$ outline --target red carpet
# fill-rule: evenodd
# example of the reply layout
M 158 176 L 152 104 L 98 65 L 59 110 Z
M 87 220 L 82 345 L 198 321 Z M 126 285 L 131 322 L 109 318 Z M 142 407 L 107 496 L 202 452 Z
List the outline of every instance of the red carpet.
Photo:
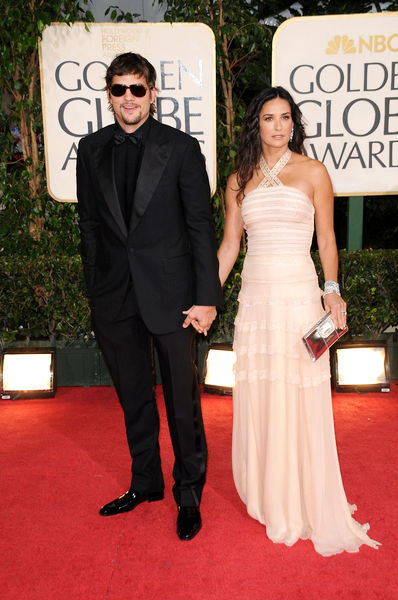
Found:
M 395 381 L 391 394 L 335 394 L 334 399 L 336 430 L 343 478 L 349 501 L 358 504 L 357 520 L 371 523 L 370 536 L 384 544 L 376 551 L 363 546 L 358 554 L 342 554 L 328 558 L 317 556 L 310 541 L 301 541 L 291 548 L 274 544 L 267 539 L 263 527 L 248 516 L 234 489 L 230 459 L 232 404 L 231 397 L 202 396 L 209 451 L 209 471 L 202 504 L 203 529 L 192 542 L 179 542 L 175 532 L 176 511 L 171 492 L 172 458 L 160 387 L 158 391 L 162 423 L 161 438 L 162 456 L 167 488 L 164 502 L 140 505 L 134 512 L 104 519 L 98 515 L 98 506 L 123 492 L 129 485 L 129 458 L 124 437 L 121 411 L 112 388 L 59 388 L 56 398 L 47 400 L 2 401 L 0 405 L 1 469 L 1 569 L 0 600 L 170 600 L 256 600 L 369 599 L 390 600 L 398 598 L 397 553 L 397 491 L 398 385 Z

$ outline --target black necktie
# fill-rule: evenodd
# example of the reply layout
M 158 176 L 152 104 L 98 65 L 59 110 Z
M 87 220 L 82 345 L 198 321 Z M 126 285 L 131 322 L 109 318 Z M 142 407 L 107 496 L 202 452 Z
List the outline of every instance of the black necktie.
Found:
M 129 134 L 123 131 L 116 131 L 113 137 L 115 145 L 119 145 L 124 143 L 127 140 L 131 143 L 135 145 L 139 145 L 141 142 L 141 137 L 133 133 Z

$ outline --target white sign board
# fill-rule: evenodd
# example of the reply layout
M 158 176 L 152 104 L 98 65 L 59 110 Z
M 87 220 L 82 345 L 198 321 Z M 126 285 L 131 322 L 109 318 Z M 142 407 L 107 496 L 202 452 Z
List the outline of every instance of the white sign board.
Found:
M 54 24 L 44 30 L 40 48 L 40 61 L 47 183 L 50 196 L 61 201 L 76 201 L 75 171 L 77 147 L 80 138 L 112 123 L 115 119 L 108 107 L 104 78 L 107 67 L 117 54 L 129 51 L 139 53 L 149 60 L 156 69 L 158 94 L 156 117 L 159 121 L 185 131 L 198 139 L 205 157 L 212 191 L 216 189 L 215 44 L 213 32 L 205 25 L 197 23 L 180 23 L 89 24 L 89 32 L 82 23 L 72 25 Z
M 301 108 L 306 124 L 307 139 L 306 144 L 308 155 L 322 161 L 330 173 L 336 195 L 357 195 L 396 194 L 398 190 L 398 13 L 367 13 L 369 14 L 316 17 L 300 17 L 287 20 L 276 31 L 273 43 L 273 85 L 280 85 L 287 88 Z

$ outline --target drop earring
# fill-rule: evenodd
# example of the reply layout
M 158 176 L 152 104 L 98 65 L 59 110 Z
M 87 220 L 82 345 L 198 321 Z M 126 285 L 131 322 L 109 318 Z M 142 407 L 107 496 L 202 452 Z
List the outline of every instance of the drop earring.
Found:
M 293 139 L 294 131 L 294 124 L 292 127 L 290 138 L 290 143 Z

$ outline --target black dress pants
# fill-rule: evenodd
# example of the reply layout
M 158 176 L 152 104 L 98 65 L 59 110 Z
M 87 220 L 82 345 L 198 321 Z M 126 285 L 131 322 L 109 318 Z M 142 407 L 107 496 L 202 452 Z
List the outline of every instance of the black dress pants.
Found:
M 138 491 L 162 491 L 164 487 L 158 440 L 159 428 L 159 419 L 155 396 L 152 351 L 152 341 L 157 349 L 162 380 L 168 422 L 175 458 L 173 473 L 174 481 L 173 492 L 176 503 L 182 506 L 199 506 L 206 473 L 207 451 L 201 408 L 195 360 L 194 332 L 192 327 L 161 335 L 151 334 L 138 314 L 112 322 L 98 316 L 93 309 L 93 325 L 97 341 L 106 361 L 124 412 L 127 438 L 132 459 L 132 480 L 131 487 Z

